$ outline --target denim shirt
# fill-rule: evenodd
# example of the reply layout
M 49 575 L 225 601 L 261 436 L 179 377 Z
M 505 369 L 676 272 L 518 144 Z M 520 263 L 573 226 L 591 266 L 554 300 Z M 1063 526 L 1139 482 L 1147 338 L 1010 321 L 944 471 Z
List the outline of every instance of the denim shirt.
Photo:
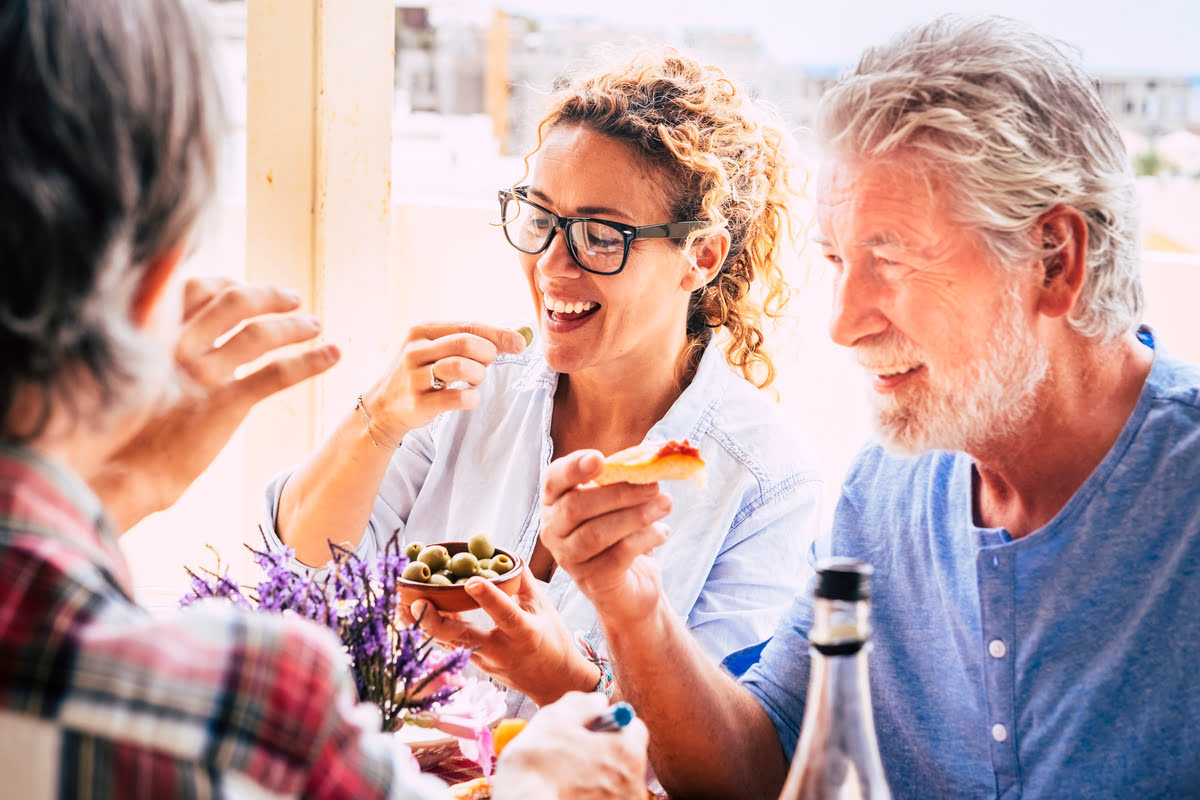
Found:
M 707 347 L 692 382 L 647 435 L 647 440 L 691 440 L 706 461 L 706 488 L 679 481 L 662 484 L 675 502 L 665 521 L 672 535 L 655 552 L 668 602 L 713 660 L 767 639 L 801 584 L 805 549 L 818 533 L 822 487 L 813 450 L 788 415 L 765 393 L 734 372 L 715 341 Z M 369 556 L 397 529 L 405 541 L 462 541 L 482 531 L 496 544 L 529 559 L 539 534 L 543 476 L 554 455 L 550 431 L 557 377 L 535 344 L 518 355 L 501 355 L 488 369 L 477 408 L 443 413 L 426 426 L 406 434 L 383 479 L 359 553 Z M 602 632 L 594 609 L 564 570 L 554 572 L 546 592 L 570 629 L 582 632 L 603 648 Z M 280 492 L 290 472 L 284 472 L 267 485 L 264 524 L 271 547 L 281 547 L 274 526 Z M 513 713 L 532 713 L 532 702 L 520 709 Z

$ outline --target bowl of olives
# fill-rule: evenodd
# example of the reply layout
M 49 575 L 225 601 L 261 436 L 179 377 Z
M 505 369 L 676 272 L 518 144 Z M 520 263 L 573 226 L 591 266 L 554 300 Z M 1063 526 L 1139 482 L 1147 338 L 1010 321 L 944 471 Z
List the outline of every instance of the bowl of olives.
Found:
M 479 606 L 465 590 L 464 584 L 471 578 L 478 576 L 489 580 L 508 595 L 516 594 L 524 568 L 524 561 L 509 551 L 493 546 L 484 534 L 477 534 L 465 542 L 449 542 L 429 544 L 414 542 L 406 544 L 404 550 L 409 560 L 399 584 L 402 605 L 410 606 L 418 599 L 425 599 L 441 612 L 467 611 Z

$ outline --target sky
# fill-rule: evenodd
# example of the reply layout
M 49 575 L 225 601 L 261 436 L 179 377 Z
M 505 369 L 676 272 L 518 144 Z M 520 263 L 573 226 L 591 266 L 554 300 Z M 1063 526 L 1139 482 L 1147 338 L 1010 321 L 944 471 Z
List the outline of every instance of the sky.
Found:
M 586 4 L 565 3 L 560 0 L 501 0 L 501 4 L 513 12 L 524 11 L 532 15 L 594 17 L 632 28 L 644 27 L 670 33 L 672 25 L 707 27 L 753 31 L 777 60 L 804 65 L 835 67 L 850 65 L 867 45 L 886 41 L 895 31 L 946 12 L 999 13 L 1023 20 L 1080 48 L 1086 68 L 1094 72 L 1124 72 L 1200 76 L 1200 0 L 1004 0 L 847 0 L 595 0 Z

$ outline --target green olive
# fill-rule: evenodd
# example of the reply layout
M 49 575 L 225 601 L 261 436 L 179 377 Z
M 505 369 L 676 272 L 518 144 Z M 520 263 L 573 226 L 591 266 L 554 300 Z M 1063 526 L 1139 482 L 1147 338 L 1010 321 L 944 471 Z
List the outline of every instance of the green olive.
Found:
M 491 568 L 491 558 L 481 558 L 478 562 L 480 571 L 486 570 Z
M 512 570 L 514 567 L 512 560 L 506 555 L 502 553 L 497 553 L 491 560 L 490 569 L 495 572 L 502 575 Z
M 482 533 L 478 533 L 471 537 L 468 542 L 468 551 L 478 559 L 490 558 L 495 554 L 495 549 L 488 539 L 486 535 Z
M 470 578 L 475 576 L 470 576 L 466 577 L 462 577 L 455 579 L 454 584 L 459 585 L 466 584 Z
M 436 575 L 440 575 L 445 578 L 452 583 L 456 576 L 448 569 L 441 569 L 434 573 Z
M 407 580 L 419 582 L 429 582 L 431 577 L 431 572 L 429 566 L 425 563 L 418 561 L 410 563 L 406 566 L 402 573 L 402 577 Z
M 450 572 L 457 578 L 468 578 L 478 573 L 479 567 L 477 558 L 469 552 L 463 552 L 455 554 L 450 562 L 449 567 Z
M 424 549 L 425 545 L 419 542 L 413 542 L 406 545 L 404 552 L 410 562 L 416 561 L 420 553 Z
M 527 347 L 532 343 L 533 337 L 533 332 L 531 328 L 527 326 L 521 326 L 516 330 L 522 335 L 525 340 L 525 343 Z
M 432 585 L 452 585 L 454 582 L 443 573 L 439 572 L 431 575 L 428 582 Z
M 485 578 L 489 580 L 494 580 L 499 578 L 500 574 L 491 569 L 481 569 L 478 574 L 481 577 Z
M 449 551 L 443 545 L 431 545 L 423 549 L 418 556 L 418 561 L 427 564 L 430 570 L 435 572 L 446 567 L 450 561 Z

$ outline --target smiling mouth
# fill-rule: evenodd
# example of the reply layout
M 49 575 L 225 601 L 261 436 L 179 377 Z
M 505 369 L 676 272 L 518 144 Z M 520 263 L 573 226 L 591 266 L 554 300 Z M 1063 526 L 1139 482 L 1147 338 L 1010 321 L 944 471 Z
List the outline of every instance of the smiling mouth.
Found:
M 579 320 L 594 314 L 601 306 L 593 301 L 574 301 L 552 300 L 544 297 L 544 304 L 548 317 L 552 320 L 560 322 L 567 322 Z

